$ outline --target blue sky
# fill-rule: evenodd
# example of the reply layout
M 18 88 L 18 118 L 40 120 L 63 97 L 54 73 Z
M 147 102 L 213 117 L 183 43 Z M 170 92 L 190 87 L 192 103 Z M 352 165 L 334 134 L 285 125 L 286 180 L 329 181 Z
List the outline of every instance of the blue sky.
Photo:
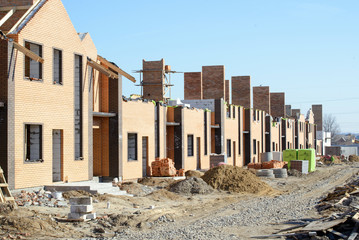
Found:
M 226 80 L 232 76 L 251 75 L 252 86 L 270 86 L 271 92 L 286 92 L 286 104 L 291 104 L 293 108 L 300 108 L 304 114 L 312 104 L 323 104 L 324 113 L 335 115 L 343 132 L 359 132 L 359 16 L 357 12 L 359 8 L 359 0 L 226 0 L 222 1 L 206 0 L 165 0 L 105 0 L 101 1 L 89 0 L 62 0 L 78 32 L 89 32 L 95 43 L 99 54 L 114 62 L 139 80 L 139 75 L 131 72 L 142 68 L 142 59 L 151 60 L 165 59 L 166 64 L 171 65 L 173 70 L 186 72 L 201 71 L 201 67 L 207 65 L 225 65 Z M 178 74 L 173 77 L 175 86 L 172 90 L 172 98 L 183 98 L 183 74 Z M 132 93 L 140 93 L 140 88 L 125 78 L 123 94 L 128 96 Z

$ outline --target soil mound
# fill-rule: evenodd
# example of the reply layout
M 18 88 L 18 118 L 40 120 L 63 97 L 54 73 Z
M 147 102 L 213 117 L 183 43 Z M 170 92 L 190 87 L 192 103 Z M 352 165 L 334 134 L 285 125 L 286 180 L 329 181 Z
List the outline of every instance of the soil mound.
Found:
M 13 204 L 7 203 L 0 203 L 0 215 L 3 214 L 8 214 L 13 211 L 14 211 L 15 208 Z
M 146 196 L 156 201 L 167 200 L 181 200 L 182 198 L 182 197 L 174 193 L 170 192 L 169 191 L 164 189 L 160 189 Z
M 214 188 L 223 190 L 231 192 L 252 193 L 258 193 L 266 191 L 270 191 L 273 190 L 269 185 L 262 181 L 250 171 L 239 167 L 227 165 L 223 165 L 218 167 L 213 168 L 206 172 L 202 178 L 205 182 Z
M 85 197 L 89 197 L 87 196 L 91 197 L 94 196 L 90 193 L 82 190 L 75 191 L 77 190 L 75 190 L 71 191 L 63 192 L 62 197 L 63 195 L 63 198 L 67 199 L 74 198 Z
M 203 179 L 195 177 L 191 177 L 189 178 L 175 183 L 170 186 L 170 191 L 182 194 L 190 195 L 191 194 L 208 194 L 213 192 L 213 188 L 206 183 Z
M 124 182 L 126 183 L 122 183 L 120 187 L 121 190 L 127 191 L 127 193 L 132 194 L 135 196 L 144 196 L 152 192 L 153 190 L 154 189 L 148 186 L 137 183 L 131 182 Z
M 205 174 L 199 171 L 193 170 L 189 170 L 185 172 L 185 176 L 188 178 L 191 177 L 195 177 L 200 178 Z
M 349 161 L 352 162 L 359 162 L 359 156 L 355 155 L 350 155 L 349 157 Z
M 159 178 L 151 177 L 148 177 L 144 178 L 138 179 L 138 183 L 143 184 L 141 185 L 153 186 L 165 188 L 171 184 L 176 181 L 172 178 Z
M 295 169 L 291 169 L 289 170 L 288 171 L 288 176 L 301 177 L 304 175 L 299 171 Z

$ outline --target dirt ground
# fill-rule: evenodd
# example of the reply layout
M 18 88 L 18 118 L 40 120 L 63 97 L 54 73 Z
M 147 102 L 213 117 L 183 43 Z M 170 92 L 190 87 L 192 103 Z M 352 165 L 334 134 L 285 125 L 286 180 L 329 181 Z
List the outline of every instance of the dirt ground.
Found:
M 230 239 L 248 239 L 254 236 L 267 235 L 289 226 L 283 222 L 290 219 L 298 217 L 297 212 L 308 218 L 320 218 L 315 208 L 316 200 L 335 188 L 342 185 L 351 180 L 358 178 L 359 168 L 359 163 L 350 163 L 331 166 L 319 167 L 316 172 L 300 177 L 291 176 L 285 179 L 267 179 L 263 180 L 275 190 L 252 194 L 234 193 L 216 190 L 212 193 L 204 195 L 181 195 L 166 190 L 166 183 L 162 181 L 160 183 L 163 188 L 144 196 L 132 197 L 106 195 L 96 196 L 93 205 L 98 218 L 92 221 L 76 223 L 58 221 L 58 219 L 65 218 L 69 212 L 69 207 L 61 208 L 40 207 L 40 206 L 21 207 L 13 211 L 0 211 L 0 237 L 7 239 L 57 239 L 62 238 L 71 239 L 92 238 L 115 239 Z M 276 205 L 288 200 L 296 202 L 300 210 L 292 209 L 288 211 Z M 156 185 L 156 181 L 147 178 L 144 182 L 152 186 Z M 109 201 L 110 208 L 106 209 Z M 262 210 L 265 214 L 260 214 Z M 200 231 L 204 231 L 202 236 Z M 193 233 L 193 237 L 188 237 Z M 183 236 L 178 236 L 179 232 Z

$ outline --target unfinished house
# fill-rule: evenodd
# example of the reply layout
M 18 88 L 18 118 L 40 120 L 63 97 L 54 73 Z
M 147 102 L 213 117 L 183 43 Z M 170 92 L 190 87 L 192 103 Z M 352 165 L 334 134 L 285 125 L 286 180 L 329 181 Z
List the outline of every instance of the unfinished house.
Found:
M 0 164 L 6 173 L 11 188 L 21 188 L 38 186 L 66 180 L 71 181 L 87 180 L 92 178 L 92 121 L 92 112 L 90 103 L 92 99 L 92 89 L 91 80 L 93 69 L 88 63 L 93 59 L 97 59 L 97 51 L 88 35 L 84 42 L 76 32 L 60 0 L 47 1 L 43 0 L 0 1 L 0 30 L 8 37 L 0 40 L 1 96 L 0 110 L 2 117 L 0 125 L 2 141 L 1 147 Z
M 306 132 L 306 144 L 305 149 L 314 148 L 316 147 L 315 139 L 316 137 L 316 127 L 314 123 L 314 115 L 311 109 L 309 110 L 308 110 L 306 118 L 306 124 L 305 128 Z
M 289 118 L 283 118 L 281 119 L 282 123 L 282 151 L 288 149 L 295 149 L 295 123 L 296 123 L 295 119 Z
M 226 104 L 226 116 L 224 120 L 224 129 L 225 151 L 227 158 L 227 164 L 235 166 L 244 166 L 243 155 L 243 141 L 242 137 L 243 133 L 243 107 L 232 105 Z
M 305 129 L 306 123 L 304 115 L 299 113 L 296 117 L 295 115 L 296 121 L 295 138 L 295 148 L 298 149 L 305 149 L 306 143 L 306 127 Z

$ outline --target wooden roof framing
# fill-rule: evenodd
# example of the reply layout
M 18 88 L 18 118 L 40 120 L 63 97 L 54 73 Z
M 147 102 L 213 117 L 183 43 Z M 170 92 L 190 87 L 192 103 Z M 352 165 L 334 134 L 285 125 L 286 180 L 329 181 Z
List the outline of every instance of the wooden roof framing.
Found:
M 136 81 L 136 79 L 132 76 L 124 71 L 122 69 L 111 63 L 107 60 L 99 55 L 98 56 L 98 60 L 102 63 L 116 72 L 121 75 L 125 77 L 131 81 L 135 83 Z
M 118 77 L 118 75 L 111 71 L 112 70 L 107 69 L 96 62 L 92 60 L 89 57 L 88 59 L 88 65 L 92 67 L 103 74 L 111 78 L 117 79 Z
M 15 48 L 19 51 L 21 52 L 28 57 L 34 60 L 35 61 L 42 63 L 44 63 L 44 59 L 36 54 L 30 50 L 24 47 L 17 43 L 17 42 L 14 41 L 12 42 L 14 47 Z
M 14 8 L 12 8 L 12 9 L 8 11 L 6 15 L 2 18 L 0 20 L 0 27 L 15 13 L 16 9 Z

